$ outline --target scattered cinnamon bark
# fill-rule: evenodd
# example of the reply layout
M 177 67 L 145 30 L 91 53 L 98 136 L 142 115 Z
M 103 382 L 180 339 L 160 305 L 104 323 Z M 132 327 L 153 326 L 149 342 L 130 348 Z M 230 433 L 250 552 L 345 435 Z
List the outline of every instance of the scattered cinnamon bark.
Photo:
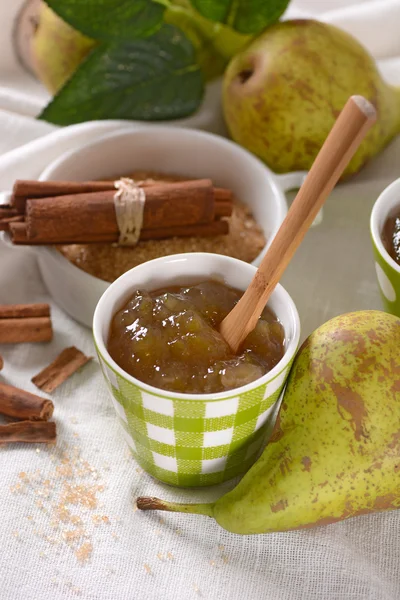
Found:
M 45 303 L 34 303 L 32 304 L 14 304 L 0 305 L 0 319 L 11 318 L 19 318 L 42 317 L 50 317 L 50 308 L 49 304 Z
M 39 304 L 20 304 L 0 305 L 0 343 L 46 342 L 51 340 L 53 335 L 49 305 L 44 303 Z
M 51 341 L 53 334 L 52 326 L 50 317 L 32 317 L 28 318 L 10 318 L 0 319 L 0 343 L 27 343 L 46 342 Z
M 14 443 L 18 442 L 27 443 L 55 443 L 56 439 L 56 426 L 55 422 L 43 421 L 21 421 L 4 425 L 0 425 L 0 443 Z
M 69 347 L 62 351 L 58 357 L 47 367 L 31 379 L 34 384 L 45 392 L 50 393 L 55 389 L 80 368 L 92 359 L 92 357 L 88 357 L 75 347 Z
M 12 417 L 23 420 L 42 420 L 46 421 L 52 417 L 54 409 L 53 403 L 49 400 L 30 393 L 26 391 L 10 385 L 0 383 L 0 413 Z

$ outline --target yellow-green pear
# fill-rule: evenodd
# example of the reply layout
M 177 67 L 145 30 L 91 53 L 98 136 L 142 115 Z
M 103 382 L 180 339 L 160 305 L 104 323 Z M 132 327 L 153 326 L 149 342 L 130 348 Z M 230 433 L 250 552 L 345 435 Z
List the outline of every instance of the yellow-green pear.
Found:
M 381 150 L 400 130 L 400 90 L 385 83 L 377 69 L 375 62 L 365 49 L 350 35 L 331 25 L 311 20 L 294 20 L 276 24 L 266 30 L 243 51 L 237 54 L 231 61 L 225 73 L 223 87 L 223 109 L 228 128 L 233 139 L 259 157 L 276 173 L 309 169 L 345 103 L 351 95 L 359 94 L 371 101 L 377 109 L 378 121 L 368 134 L 346 170 L 345 175 L 356 173 L 367 161 Z
M 140 509 L 157 509 L 209 515 L 228 531 L 241 534 L 267 533 L 327 524 L 370 512 L 400 508 L 400 318 L 378 311 L 360 311 L 336 317 L 318 328 L 305 342 L 297 354 L 291 370 L 279 414 L 270 441 L 258 460 L 234 489 L 212 504 L 178 504 L 151 498 L 139 498 L 137 504 Z
M 51 93 L 56 93 L 72 75 L 78 66 L 95 44 L 95 41 L 85 36 L 71 27 L 57 15 L 43 2 L 39 11 L 37 28 L 33 35 L 31 42 L 31 61 L 34 72 Z

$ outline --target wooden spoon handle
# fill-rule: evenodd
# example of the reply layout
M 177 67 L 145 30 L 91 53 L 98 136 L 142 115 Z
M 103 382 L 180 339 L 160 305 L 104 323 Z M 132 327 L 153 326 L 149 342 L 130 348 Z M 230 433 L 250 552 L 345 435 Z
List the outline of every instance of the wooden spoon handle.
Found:
M 330 132 L 314 162 L 288 213 L 248 288 L 238 303 L 221 324 L 220 331 L 235 353 L 246 337 L 255 327 L 268 299 L 320 209 L 358 148 L 365 135 L 376 119 L 376 110 L 363 96 L 352 96 L 347 102 Z

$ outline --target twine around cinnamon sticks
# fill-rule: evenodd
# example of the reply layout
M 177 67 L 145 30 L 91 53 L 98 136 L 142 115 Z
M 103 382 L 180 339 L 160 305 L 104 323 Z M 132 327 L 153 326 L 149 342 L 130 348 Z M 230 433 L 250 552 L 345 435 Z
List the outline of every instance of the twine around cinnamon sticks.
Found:
M 116 213 L 115 198 L 117 191 L 115 182 L 46 182 L 17 180 L 14 186 L 10 206 L 0 208 L 0 228 L 10 232 L 14 244 L 35 244 L 104 243 L 118 243 L 121 233 Z M 138 183 L 145 193 L 145 198 L 139 240 L 167 238 L 177 236 L 210 236 L 229 233 L 229 222 L 223 218 L 232 215 L 232 194 L 230 190 L 214 187 L 211 180 L 204 179 L 169 183 L 150 180 Z

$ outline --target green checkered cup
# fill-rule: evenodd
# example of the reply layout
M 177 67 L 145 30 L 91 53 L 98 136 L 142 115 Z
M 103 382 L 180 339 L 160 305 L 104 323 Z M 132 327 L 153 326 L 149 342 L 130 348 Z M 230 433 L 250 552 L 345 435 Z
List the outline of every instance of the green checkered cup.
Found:
M 294 303 L 282 286 L 278 285 L 267 304 L 275 313 L 285 329 L 285 354 L 278 364 L 268 373 L 254 382 L 233 390 L 212 394 L 190 394 L 170 392 L 150 386 L 123 371 L 111 358 L 106 348 L 110 324 L 113 316 L 137 289 L 153 290 L 172 285 L 186 285 L 206 280 L 215 279 L 244 292 L 256 271 L 254 266 L 226 256 L 203 253 L 189 253 L 159 258 L 143 264 L 125 273 L 108 288 L 99 301 L 94 315 L 93 332 L 100 363 L 116 414 L 121 426 L 121 432 L 135 458 L 142 468 L 157 479 L 172 485 L 186 487 L 216 484 L 230 479 L 247 471 L 259 454 L 264 442 L 268 418 L 282 391 L 299 342 L 300 330 L 299 317 Z
M 399 178 L 383 191 L 375 203 L 371 215 L 370 222 L 370 226 L 375 262 L 375 268 L 382 299 L 385 311 L 400 317 L 400 265 L 390 256 L 385 247 L 382 240 L 382 232 L 387 219 L 395 213 L 400 213 L 400 180 Z

